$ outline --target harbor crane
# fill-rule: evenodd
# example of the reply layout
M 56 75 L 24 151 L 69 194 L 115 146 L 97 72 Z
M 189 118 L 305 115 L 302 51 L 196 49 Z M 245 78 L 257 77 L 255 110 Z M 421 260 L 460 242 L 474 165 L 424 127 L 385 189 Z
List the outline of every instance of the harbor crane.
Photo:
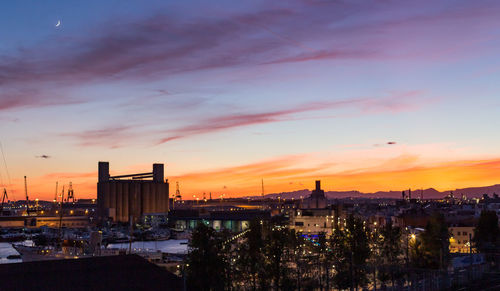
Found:
M 9 199 L 8 198 L 8 197 L 6 189 L 4 188 L 3 196 L 2 198 L 2 202 L 0 208 L 0 216 L 3 215 L 3 211 L 5 198 Z
M 63 235 L 62 230 L 63 211 L 64 193 L 64 184 L 62 189 L 61 196 L 62 196 L 61 198 L 59 210 L 59 239 L 61 240 Z
M 179 201 L 179 203 L 182 199 L 181 193 L 180 192 L 179 183 L 177 180 L 176 184 L 176 188 L 175 201 Z
M 57 199 L 58 195 L 57 197 L 58 191 L 58 181 L 56 181 L 56 185 L 55 192 L 54 201 L 52 202 L 57 203 Z
M 28 217 L 30 215 L 30 211 L 31 211 L 29 207 L 29 199 L 27 187 L 27 178 L 28 177 L 24 176 L 25 191 L 26 201 L 26 209 Z
M 69 187 L 68 189 L 67 200 L 65 201 L 70 202 L 70 200 L 71 199 L 73 203 L 75 202 L 74 193 L 73 187 L 72 186 L 72 182 L 69 182 Z

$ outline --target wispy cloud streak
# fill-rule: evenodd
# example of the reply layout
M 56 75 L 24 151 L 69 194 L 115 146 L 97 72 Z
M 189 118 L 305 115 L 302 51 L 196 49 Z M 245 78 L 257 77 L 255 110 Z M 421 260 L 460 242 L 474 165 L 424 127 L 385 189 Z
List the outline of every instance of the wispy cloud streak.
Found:
M 152 80 L 175 74 L 211 69 L 302 62 L 317 60 L 382 58 L 409 54 L 406 40 L 418 41 L 418 37 L 429 36 L 429 30 L 437 43 L 448 49 L 455 39 L 450 39 L 450 29 L 461 29 L 469 35 L 475 35 L 482 27 L 498 24 L 498 4 L 487 8 L 466 4 L 429 11 L 429 5 L 414 4 L 416 12 L 410 13 L 395 3 L 372 5 L 334 2 L 321 4 L 296 1 L 284 7 L 269 8 L 216 18 L 185 19 L 167 14 L 159 14 L 134 21 L 122 21 L 117 25 L 99 25 L 99 30 L 84 35 L 52 39 L 35 47 L 19 49 L 16 53 L 0 56 L 0 110 L 29 106 L 43 106 L 66 103 L 68 98 L 48 93 L 55 88 L 61 90 L 90 83 L 123 80 Z M 439 50 L 434 47 L 427 48 L 418 47 L 424 53 L 430 55 Z M 418 30 L 417 40 L 408 39 L 408 31 Z M 15 88 L 27 87 L 29 91 L 17 92 Z M 66 44 L 54 47 L 53 42 Z M 390 36 L 392 42 L 387 42 L 385 36 Z M 461 43 L 468 38 L 460 37 Z M 442 33 L 448 38 L 439 38 Z
M 429 102 L 429 98 L 422 98 L 422 91 L 410 91 L 377 98 L 363 98 L 346 100 L 308 103 L 287 109 L 258 113 L 237 113 L 219 116 L 199 121 L 198 123 L 173 129 L 167 131 L 168 136 L 162 139 L 158 143 L 160 144 L 187 137 L 200 134 L 204 134 L 234 128 L 252 125 L 285 121 L 293 119 L 296 120 L 296 115 L 301 113 L 344 108 L 353 108 L 364 113 L 395 113 L 403 111 L 413 110 L 422 106 Z M 309 117 L 301 117 L 305 120 Z

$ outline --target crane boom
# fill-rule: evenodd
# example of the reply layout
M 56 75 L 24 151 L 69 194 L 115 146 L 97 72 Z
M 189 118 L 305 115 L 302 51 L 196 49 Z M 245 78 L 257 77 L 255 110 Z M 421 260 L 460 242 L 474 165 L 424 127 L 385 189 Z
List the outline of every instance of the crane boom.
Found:
M 3 215 L 3 211 L 5 198 L 9 199 L 8 198 L 8 197 L 6 189 L 4 187 L 4 194 L 3 192 L 2 202 L 0 208 L 0 216 Z

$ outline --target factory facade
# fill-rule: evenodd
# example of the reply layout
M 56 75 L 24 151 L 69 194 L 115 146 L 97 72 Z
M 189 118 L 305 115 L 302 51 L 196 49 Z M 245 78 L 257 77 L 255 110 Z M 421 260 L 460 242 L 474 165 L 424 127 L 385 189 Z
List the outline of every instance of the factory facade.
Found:
M 118 222 L 129 222 L 130 220 L 137 221 L 145 215 L 158 214 L 167 214 L 169 207 L 169 185 L 168 180 L 164 180 L 164 164 L 153 164 L 153 172 L 115 176 L 109 176 L 109 162 L 99 162 L 98 169 L 98 182 L 97 186 L 98 200 L 98 210 L 99 216 L 103 219 L 109 219 Z

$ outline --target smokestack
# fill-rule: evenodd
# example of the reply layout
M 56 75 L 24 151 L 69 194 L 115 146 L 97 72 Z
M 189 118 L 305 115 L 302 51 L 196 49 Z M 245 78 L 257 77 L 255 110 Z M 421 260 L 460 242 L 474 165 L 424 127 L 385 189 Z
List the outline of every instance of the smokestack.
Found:
M 321 190 L 321 184 L 320 186 L 321 182 L 320 180 L 316 180 L 315 182 L 316 186 L 316 190 Z

